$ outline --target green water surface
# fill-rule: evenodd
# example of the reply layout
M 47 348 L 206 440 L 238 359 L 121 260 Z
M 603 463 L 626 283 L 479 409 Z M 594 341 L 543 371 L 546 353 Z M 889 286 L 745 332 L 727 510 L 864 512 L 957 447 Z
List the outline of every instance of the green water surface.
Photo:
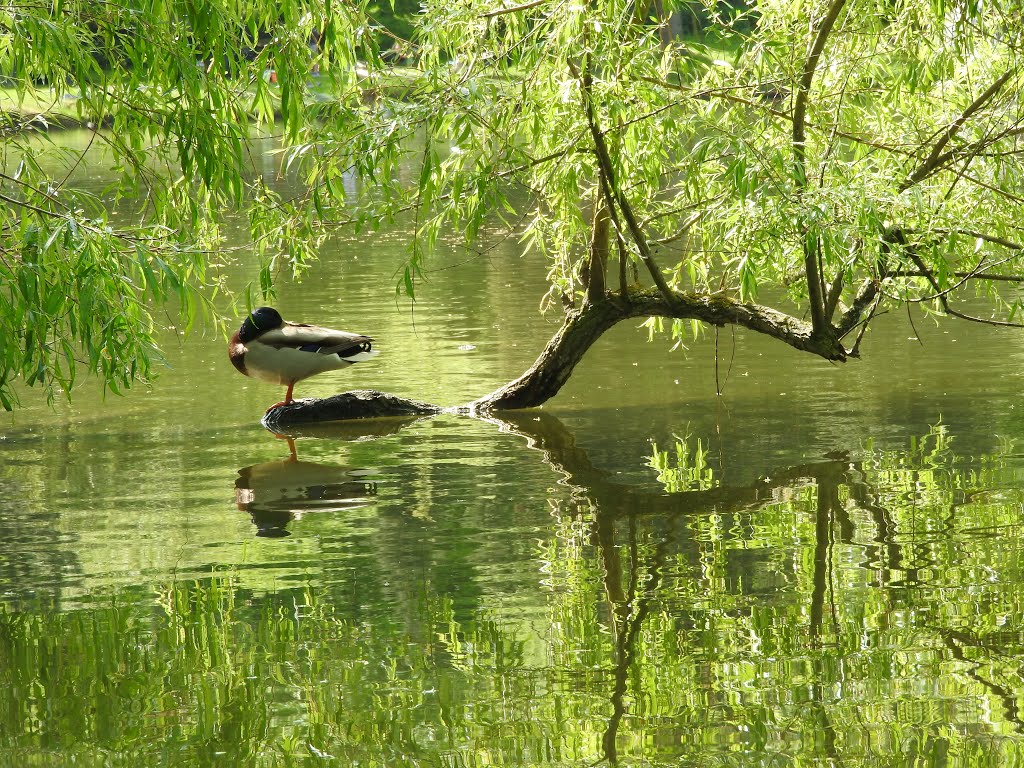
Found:
M 220 336 L 164 337 L 169 366 L 154 388 L 103 398 L 95 381 L 52 408 L 29 390 L 22 410 L 0 423 L 0 766 L 847 766 L 1008 766 L 1024 764 L 1024 526 L 1024 425 L 1019 408 L 1024 340 L 1020 333 L 914 317 L 884 317 L 865 339 L 865 360 L 834 366 L 745 332 L 708 332 L 683 355 L 626 323 L 594 346 L 564 391 L 543 409 L 484 419 L 447 415 L 416 421 L 365 422 L 296 433 L 296 457 L 258 421 L 283 390 L 237 374 Z M 371 361 L 297 385 L 299 398 L 365 387 L 451 406 L 468 402 L 524 371 L 557 328 L 558 318 L 538 314 L 546 267 L 505 239 L 481 255 L 451 245 L 437 256 L 415 306 L 395 298 L 395 271 L 403 259 L 407 230 L 339 237 L 301 284 L 283 284 L 276 304 L 285 317 L 372 334 L 382 355 Z M 241 280 L 256 269 L 243 261 L 233 267 Z

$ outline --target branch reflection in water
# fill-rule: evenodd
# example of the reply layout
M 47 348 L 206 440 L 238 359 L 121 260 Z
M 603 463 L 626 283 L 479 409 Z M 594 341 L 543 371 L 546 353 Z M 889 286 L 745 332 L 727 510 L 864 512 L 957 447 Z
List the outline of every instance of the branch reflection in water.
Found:
M 745 486 L 726 487 L 708 483 L 709 472 L 693 477 L 694 490 L 679 490 L 678 477 L 661 477 L 675 492 L 622 485 L 594 466 L 560 421 L 544 412 L 518 412 L 491 419 L 503 430 L 522 436 L 566 482 L 591 515 L 589 537 L 599 554 L 615 640 L 615 659 L 610 696 L 610 715 L 600 743 L 604 759 L 613 764 L 619 760 L 619 728 L 629 709 L 627 698 L 630 676 L 638 684 L 646 678 L 637 667 L 638 644 L 643 626 L 655 608 L 665 610 L 679 599 L 665 590 L 662 577 L 667 569 L 678 570 L 678 557 L 689 559 L 700 578 L 704 559 L 690 525 L 692 519 L 712 515 L 722 519 L 721 529 L 736 530 L 741 519 L 802 488 L 812 492 L 814 519 L 813 565 L 805 629 L 813 680 L 829 680 L 828 666 L 849 649 L 844 647 L 850 627 L 841 626 L 842 606 L 837 605 L 836 544 L 864 550 L 861 567 L 878 574 L 878 587 L 885 589 L 893 612 L 915 599 L 916 590 L 948 586 L 928 583 L 926 575 L 937 565 L 933 548 L 916 542 L 908 559 L 905 540 L 914 538 L 917 521 L 904 522 L 905 506 L 945 499 L 944 487 L 955 488 L 948 511 L 949 534 L 959 507 L 973 503 L 975 494 L 958 490 L 963 481 L 949 450 L 949 439 L 940 425 L 895 457 L 868 453 L 866 460 L 855 460 L 845 451 L 831 452 L 823 461 L 782 468 Z M 990 641 L 971 630 L 928 620 L 924 628 L 929 646 L 945 648 L 944 663 L 955 662 L 998 703 L 1002 717 L 1018 733 L 1024 733 L 1024 724 L 1017 703 L 1024 689 L 1019 673 L 1012 676 L 1016 686 L 1000 679 L 998 663 L 989 668 L 979 659 L 999 654 L 1003 641 Z M 812 685 L 803 706 L 802 721 L 815 729 L 822 753 L 831 761 L 842 761 L 843 724 L 833 723 L 833 712 L 840 699 L 824 685 Z M 865 510 L 874 528 L 870 544 L 864 545 L 850 510 Z M 636 704 L 645 700 L 645 691 L 633 690 L 631 700 Z M 689 456 L 688 446 L 678 445 L 676 455 Z M 1012 633 L 1014 646 L 1020 642 L 1020 632 Z M 655 699 L 658 691 L 648 691 L 647 699 Z M 691 613 L 693 606 L 684 605 L 682 613 Z
M 680 519 L 713 511 L 722 516 L 755 509 L 773 498 L 775 491 L 810 481 L 818 487 L 819 511 L 819 533 L 815 555 L 814 587 L 810 615 L 810 637 L 817 637 L 825 610 L 826 581 L 829 577 L 828 548 L 833 520 L 843 515 L 837 487 L 846 480 L 850 463 L 845 457 L 774 471 L 771 477 L 744 487 L 716 487 L 668 494 L 655 490 L 624 486 L 593 466 L 585 451 L 576 446 L 572 434 L 555 418 L 542 412 L 525 415 L 504 413 L 501 419 L 492 419 L 505 430 L 524 436 L 534 448 L 542 452 L 546 463 L 563 476 L 581 498 L 589 502 L 594 513 L 591 535 L 602 560 L 605 592 L 611 608 L 615 641 L 615 666 L 610 697 L 611 713 L 601 741 L 604 758 L 614 764 L 618 758 L 617 739 L 620 722 L 627 712 L 626 699 L 629 674 L 636 658 L 638 637 L 662 586 L 662 573 L 668 557 L 687 545 L 680 545 Z M 660 535 L 654 546 L 641 551 L 637 524 L 641 516 L 659 520 Z M 834 742 L 834 732 L 824 711 L 820 722 L 830 744 Z M 625 543 L 619 544 L 617 534 L 625 521 Z M 827 750 L 832 758 L 838 757 L 834 749 Z M 633 699 L 641 698 L 642 692 L 634 691 Z M 629 564 L 621 563 L 625 551 Z

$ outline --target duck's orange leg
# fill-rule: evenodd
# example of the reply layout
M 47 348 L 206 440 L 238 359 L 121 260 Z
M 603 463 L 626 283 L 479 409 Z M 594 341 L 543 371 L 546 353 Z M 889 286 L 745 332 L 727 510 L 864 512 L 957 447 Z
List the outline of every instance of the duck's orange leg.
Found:
M 267 410 L 267 412 L 281 406 L 290 404 L 293 400 L 293 389 L 296 382 L 291 382 L 288 386 L 285 400 L 281 401 L 270 406 Z

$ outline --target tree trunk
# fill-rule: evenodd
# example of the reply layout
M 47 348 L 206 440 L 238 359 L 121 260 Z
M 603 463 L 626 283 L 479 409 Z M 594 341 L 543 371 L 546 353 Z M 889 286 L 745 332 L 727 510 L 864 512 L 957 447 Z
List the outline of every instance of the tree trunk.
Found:
M 468 408 L 471 412 L 535 407 L 540 405 L 558 392 L 570 376 L 574 368 L 595 341 L 605 332 L 621 320 L 628 316 L 618 304 L 606 299 L 596 303 L 585 302 L 579 310 L 569 310 L 560 329 L 547 345 L 531 368 L 517 379 L 470 404 Z
M 597 302 L 603 298 L 606 287 L 606 273 L 610 247 L 611 221 L 608 210 L 598 189 L 595 201 L 588 261 L 584 264 L 583 279 L 586 295 L 588 302 Z

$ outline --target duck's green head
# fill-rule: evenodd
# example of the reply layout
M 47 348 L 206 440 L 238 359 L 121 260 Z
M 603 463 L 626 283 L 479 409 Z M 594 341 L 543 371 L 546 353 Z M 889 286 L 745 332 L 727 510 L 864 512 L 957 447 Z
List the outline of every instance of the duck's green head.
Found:
M 284 322 L 280 314 L 274 309 L 270 307 L 261 307 L 252 311 L 243 323 L 239 332 L 239 341 L 246 343 L 256 338 L 264 332 L 281 327 Z

